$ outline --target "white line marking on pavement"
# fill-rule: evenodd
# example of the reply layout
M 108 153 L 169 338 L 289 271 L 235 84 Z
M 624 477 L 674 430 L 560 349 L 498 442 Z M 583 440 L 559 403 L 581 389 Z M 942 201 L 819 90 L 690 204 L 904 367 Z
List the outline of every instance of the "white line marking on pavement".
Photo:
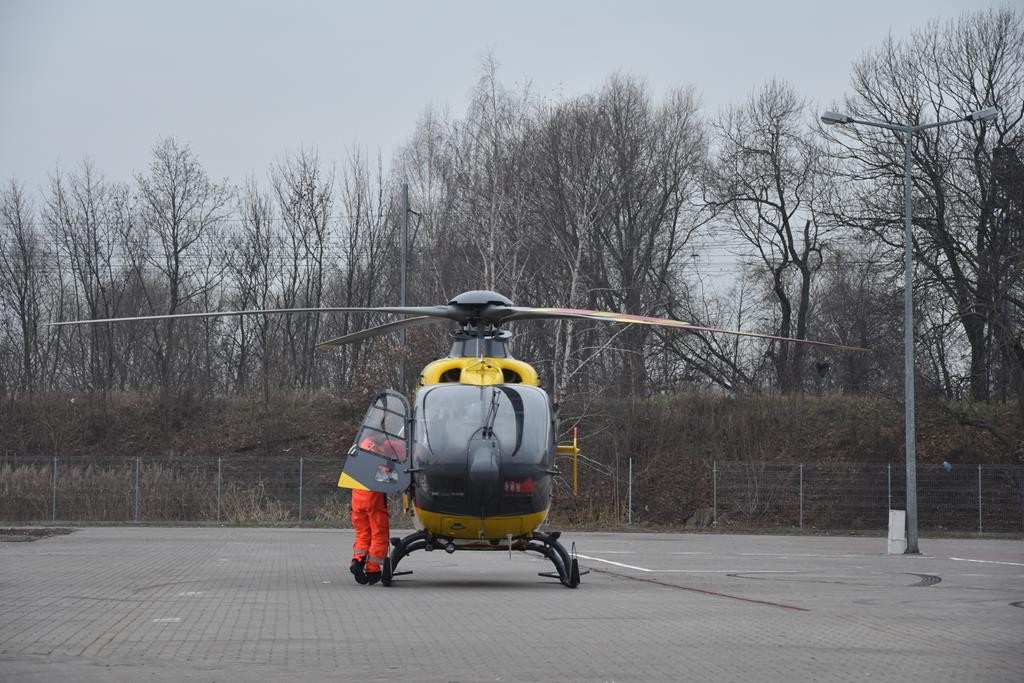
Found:
M 181 618 L 157 618 L 153 620 L 153 623 L 176 623 L 181 621 Z
M 674 552 L 668 553 L 671 555 L 707 555 L 711 554 L 710 552 L 700 551 L 683 551 L 679 552 Z
M 703 573 L 749 574 L 779 574 L 800 573 L 801 570 L 775 570 L 745 569 L 725 569 L 703 570 L 656 570 L 661 571 L 679 573 L 690 573 L 694 574 Z
M 957 561 L 961 561 L 979 563 L 1014 566 L 1024 566 L 1024 563 L 1020 563 L 1001 561 L 995 561 L 974 559 L 951 557 L 947 559 Z
M 603 562 L 612 565 L 636 570 L 646 572 L 651 572 L 656 570 L 650 569 L 626 564 L 609 560 L 579 554 L 578 557 L 589 560 Z
M 720 573 L 767 574 L 798 573 L 794 570 L 719 569 L 701 570 L 679 569 L 654 569 L 641 567 L 590 556 L 579 554 L 578 557 L 584 559 L 601 562 L 612 565 L 644 572 L 653 573 L 685 573 L 689 574 Z
M 863 558 L 864 554 L 843 554 L 835 555 L 813 554 L 789 553 L 737 553 L 741 556 L 764 557 L 777 557 L 787 559 L 793 557 L 828 558 Z
M 603 554 L 635 554 L 635 551 L 608 550 L 591 550 L 591 552 L 597 552 Z

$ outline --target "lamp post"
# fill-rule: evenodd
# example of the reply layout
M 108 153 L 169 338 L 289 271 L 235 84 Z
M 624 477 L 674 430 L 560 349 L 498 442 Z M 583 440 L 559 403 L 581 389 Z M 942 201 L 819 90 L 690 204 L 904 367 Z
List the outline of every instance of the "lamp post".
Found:
M 904 191 L 905 265 L 904 300 L 905 406 L 906 507 L 907 541 L 906 553 L 919 554 L 917 516 L 916 479 L 913 333 L 912 274 L 912 240 L 911 167 L 913 134 L 921 131 L 961 122 L 978 122 L 989 121 L 998 115 L 997 107 L 989 107 L 959 118 L 919 125 L 902 125 L 883 122 L 856 119 L 848 115 L 831 111 L 825 111 L 819 120 L 828 125 L 847 124 L 859 124 L 896 131 L 904 137 Z

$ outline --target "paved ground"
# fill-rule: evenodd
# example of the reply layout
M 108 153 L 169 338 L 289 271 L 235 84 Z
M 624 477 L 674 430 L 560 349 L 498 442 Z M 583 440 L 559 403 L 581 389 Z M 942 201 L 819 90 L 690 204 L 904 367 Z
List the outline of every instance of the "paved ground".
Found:
M 448 681 L 655 680 L 1024 681 L 1024 542 L 921 539 L 922 556 L 885 556 L 885 539 L 871 538 L 582 533 L 567 535 L 591 572 L 576 591 L 536 575 L 550 569 L 545 559 L 501 553 L 415 553 L 401 567 L 416 571 L 390 588 L 356 586 L 346 569 L 351 531 L 282 529 L 154 528 L 86 528 L 72 534 L 25 543 L 0 543 L 0 681 L 79 680 L 425 680 Z

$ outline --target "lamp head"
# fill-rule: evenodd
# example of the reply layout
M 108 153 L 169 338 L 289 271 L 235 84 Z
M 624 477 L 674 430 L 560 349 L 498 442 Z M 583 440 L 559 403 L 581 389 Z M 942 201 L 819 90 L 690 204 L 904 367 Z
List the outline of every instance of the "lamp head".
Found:
M 848 124 L 853 122 L 853 118 L 845 114 L 832 111 L 826 111 L 821 115 L 820 120 L 824 123 L 829 125 L 844 124 Z
M 980 122 L 989 121 L 993 119 L 997 116 L 999 111 L 997 107 L 989 107 L 978 111 L 976 111 L 966 116 L 966 120 L 976 122 Z

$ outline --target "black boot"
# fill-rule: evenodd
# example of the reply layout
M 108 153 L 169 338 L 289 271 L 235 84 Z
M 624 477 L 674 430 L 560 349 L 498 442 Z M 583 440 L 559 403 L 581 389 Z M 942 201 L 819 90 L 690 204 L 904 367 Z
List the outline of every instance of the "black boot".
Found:
M 382 577 L 382 571 L 376 571 L 366 572 L 364 575 L 365 583 L 372 585 L 377 583 L 381 581 Z
M 363 585 L 367 584 L 368 578 L 364 570 L 365 562 L 365 558 L 353 558 L 350 565 L 350 571 L 354 576 L 355 579 L 358 584 Z

